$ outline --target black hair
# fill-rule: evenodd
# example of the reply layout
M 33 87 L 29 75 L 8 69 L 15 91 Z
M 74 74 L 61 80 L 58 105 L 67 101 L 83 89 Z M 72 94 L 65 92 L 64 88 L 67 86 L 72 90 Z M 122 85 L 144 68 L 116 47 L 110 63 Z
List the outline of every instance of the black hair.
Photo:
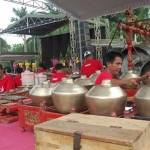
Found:
M 47 69 L 45 65 L 43 64 L 45 63 L 39 63 L 39 67 L 43 67 L 41 68 Z
M 21 74 L 23 72 L 23 68 L 19 67 L 16 68 L 16 73 Z
M 147 63 L 146 61 L 146 65 L 145 63 L 141 70 L 141 75 L 143 75 L 150 71 L 150 61 L 148 61 Z
M 56 70 L 60 70 L 64 68 L 64 66 L 60 63 L 58 63 L 55 67 Z
M 119 58 L 123 59 L 123 57 L 121 53 L 112 51 L 110 52 L 108 52 L 104 57 L 104 64 L 107 66 L 108 63 L 113 63 L 116 57 L 121 57 Z
M 84 57 L 87 58 L 94 55 L 90 54 L 89 54 L 86 56 Z
M 12 69 L 11 71 L 11 67 L 8 66 L 4 68 L 5 73 L 11 73 Z

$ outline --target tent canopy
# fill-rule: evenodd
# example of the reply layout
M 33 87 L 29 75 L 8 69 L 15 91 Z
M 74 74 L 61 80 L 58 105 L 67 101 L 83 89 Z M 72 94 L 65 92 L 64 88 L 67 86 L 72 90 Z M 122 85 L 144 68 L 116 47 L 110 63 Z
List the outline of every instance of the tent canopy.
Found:
M 68 22 L 68 18 L 65 15 L 61 14 L 56 15 L 52 14 L 43 14 L 38 13 L 34 14 L 29 14 L 25 16 L 21 19 L 13 24 L 9 25 L 6 29 L 1 32 L 2 33 L 18 34 L 35 35 L 44 35 L 62 26 Z
M 137 8 L 146 5 L 150 4 L 150 0 L 53 0 L 52 2 L 56 4 L 59 7 L 63 9 L 67 12 L 69 13 L 76 18 L 83 20 L 84 20 L 98 16 L 103 16 L 107 15 L 112 14 L 123 11 L 129 8 Z M 49 0 L 50 2 L 52 1 L 50 0 Z

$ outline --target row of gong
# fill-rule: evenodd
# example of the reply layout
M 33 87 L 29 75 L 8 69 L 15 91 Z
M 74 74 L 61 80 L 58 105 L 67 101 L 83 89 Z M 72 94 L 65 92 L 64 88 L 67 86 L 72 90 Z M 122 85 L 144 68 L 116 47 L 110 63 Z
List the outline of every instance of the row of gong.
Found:
M 118 86 L 112 85 L 110 80 L 104 80 L 101 85 L 95 86 L 92 87 L 89 91 L 84 87 L 76 83 L 71 79 L 67 79 L 62 82 L 56 85 L 50 84 L 50 86 L 43 86 L 39 85 L 32 88 L 30 92 L 30 95 L 32 99 L 34 105 L 39 106 L 42 101 L 45 101 L 47 106 L 49 106 L 53 104 L 56 108 L 58 112 L 66 114 L 67 113 L 69 113 L 73 111 L 77 112 L 81 112 L 87 108 L 91 114 L 99 115 L 103 115 L 110 116 L 114 113 L 118 116 L 122 115 L 125 109 L 125 107 L 127 99 L 126 93 Z M 136 94 L 135 98 L 136 100 L 137 110 L 140 116 L 150 116 L 150 85 L 144 85 Z

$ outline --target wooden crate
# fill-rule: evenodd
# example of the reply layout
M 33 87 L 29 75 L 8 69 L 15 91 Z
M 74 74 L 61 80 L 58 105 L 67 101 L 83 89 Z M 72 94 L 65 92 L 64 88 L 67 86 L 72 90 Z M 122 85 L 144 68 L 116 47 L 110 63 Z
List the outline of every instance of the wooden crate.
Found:
M 150 150 L 150 122 L 148 121 L 135 120 L 131 119 L 117 118 L 91 115 L 79 114 L 73 113 L 75 114 L 70 114 L 51 121 L 48 121 L 41 124 L 35 126 L 36 149 L 37 150 Z M 75 148 L 74 145 L 75 136 L 75 132 L 81 133 L 81 137 L 80 144 L 81 148 Z
M 57 118 L 62 116 L 64 115 L 56 112 L 46 111 L 42 110 L 42 108 L 36 106 L 28 105 L 24 105 L 20 104 L 19 103 L 18 108 L 19 123 L 20 127 L 21 127 L 25 130 L 27 129 L 31 129 L 31 131 L 34 127 L 34 125 L 42 122 L 46 122 L 45 121 Z M 28 102 L 28 100 L 25 101 Z

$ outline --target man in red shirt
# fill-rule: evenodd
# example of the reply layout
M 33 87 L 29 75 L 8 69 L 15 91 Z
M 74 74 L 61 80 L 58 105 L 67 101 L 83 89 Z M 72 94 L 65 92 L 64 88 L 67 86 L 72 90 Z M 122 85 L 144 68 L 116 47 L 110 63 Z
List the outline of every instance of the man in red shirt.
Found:
M 124 87 L 128 86 L 128 84 L 136 85 L 138 84 L 138 80 L 136 79 L 120 79 L 120 75 L 122 64 L 122 57 L 121 53 L 115 52 L 111 51 L 113 52 L 109 52 L 105 57 L 106 63 L 107 68 L 97 77 L 95 84 L 97 85 L 101 84 L 102 81 L 107 79 L 111 80 L 113 84 L 120 85 L 118 86 Z M 143 79 L 148 77 L 150 75 L 146 74 L 148 75 L 142 76 L 144 77 Z
M 121 70 L 122 64 L 122 57 L 120 53 L 114 52 L 110 52 L 105 56 L 106 64 L 107 68 L 98 76 L 95 83 L 97 84 L 95 85 L 101 84 L 102 81 L 106 79 L 111 79 L 109 80 L 115 79 L 119 79 L 119 75 Z
M 18 66 L 18 68 L 17 66 L 15 73 L 16 71 L 16 75 L 14 77 L 15 84 L 15 88 L 16 88 L 22 85 L 21 78 L 21 74 L 23 71 L 23 69 L 22 68 Z
M 50 81 L 53 83 L 56 83 L 62 81 L 62 78 L 64 78 L 68 75 L 63 71 L 63 65 L 60 63 L 58 63 L 55 67 L 55 72 L 53 73 Z
M 9 75 L 4 74 L 4 70 L 1 64 L 0 65 L 0 92 L 8 92 L 15 88 L 15 84 L 13 78 Z
M 96 59 L 94 59 L 92 54 L 91 51 L 87 51 L 84 53 L 84 57 L 85 59 L 81 68 L 81 74 L 86 75 L 88 77 L 92 74 L 96 72 L 98 70 L 102 70 L 103 67 L 102 62 Z

